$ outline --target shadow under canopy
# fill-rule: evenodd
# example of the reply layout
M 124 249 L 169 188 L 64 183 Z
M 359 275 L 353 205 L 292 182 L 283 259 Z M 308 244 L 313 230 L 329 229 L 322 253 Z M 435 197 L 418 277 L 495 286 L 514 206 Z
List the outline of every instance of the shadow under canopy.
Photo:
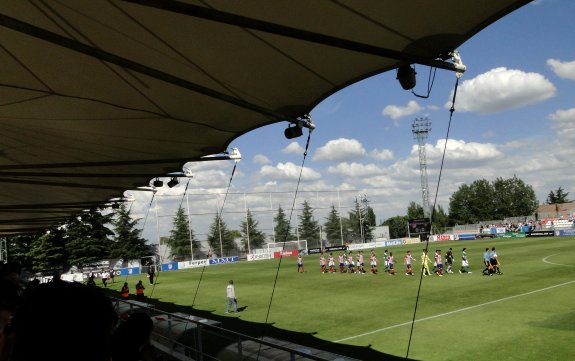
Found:
M 485 27 L 529 2 L 525 0 L 476 1 L 434 0 L 413 2 L 397 1 L 213 1 L 132 0 L 122 1 L 63 0 L 46 2 L 3 0 L 0 6 L 0 198 L 0 235 L 44 230 L 85 209 L 100 205 L 130 189 L 147 185 L 155 176 L 179 170 L 187 162 L 200 160 L 204 156 L 225 151 L 232 140 L 249 131 L 272 123 L 284 121 L 295 123 L 329 95 L 359 80 L 409 64 L 422 64 L 455 70 L 449 54 Z

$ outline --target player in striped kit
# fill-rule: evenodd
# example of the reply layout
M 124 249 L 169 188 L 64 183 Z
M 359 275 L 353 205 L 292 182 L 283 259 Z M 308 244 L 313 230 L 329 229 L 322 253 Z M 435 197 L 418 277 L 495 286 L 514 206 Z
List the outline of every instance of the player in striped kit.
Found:
M 443 263 L 442 259 L 441 250 L 437 250 L 435 256 L 436 267 L 437 267 L 436 271 L 439 276 L 443 276 Z
M 414 259 L 411 254 L 409 250 L 408 250 L 404 258 L 405 268 L 406 266 L 406 271 L 405 275 L 409 275 L 413 276 L 412 263 L 413 261 L 414 263 Z
M 345 271 L 345 255 L 344 253 L 340 253 L 339 257 L 338 255 L 339 269 L 340 273 L 344 273 Z
M 373 274 L 377 274 L 377 259 L 376 254 L 374 250 L 371 251 L 370 260 L 370 272 Z
M 325 273 L 326 267 L 326 260 L 323 254 L 321 252 L 319 262 L 320 260 L 321 273 Z
M 363 251 L 359 251 L 357 256 L 358 260 L 357 268 L 358 268 L 357 272 L 361 274 L 365 274 L 364 259 Z
M 389 252 L 388 261 L 388 269 L 389 267 L 388 274 L 391 275 L 395 275 L 394 264 L 394 260 L 393 253 L 391 252 Z
M 348 255 L 348 260 L 347 258 L 348 266 L 348 272 L 351 273 L 355 273 L 355 264 L 353 258 L 352 251 L 350 251 Z
M 334 258 L 331 252 L 328 258 L 328 262 L 329 270 L 330 273 L 334 273 L 335 271 L 335 263 Z

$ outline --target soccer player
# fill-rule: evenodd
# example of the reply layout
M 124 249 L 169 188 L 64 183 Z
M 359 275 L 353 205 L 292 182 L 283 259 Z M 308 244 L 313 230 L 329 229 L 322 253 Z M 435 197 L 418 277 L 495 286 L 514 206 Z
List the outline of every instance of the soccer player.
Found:
M 492 266 L 493 272 L 499 275 L 502 275 L 499 268 L 499 262 L 497 254 L 494 247 L 493 246 L 490 255 L 490 265 Z
M 472 273 L 469 269 L 469 262 L 467 257 L 466 248 L 463 248 L 462 251 L 461 268 L 459 272 L 460 273 Z
M 453 273 L 452 269 L 453 263 L 453 255 L 452 248 L 449 248 L 449 249 L 446 254 L 446 257 L 447 273 Z
M 406 271 L 405 275 L 409 275 L 413 276 L 412 263 L 414 261 L 412 256 L 409 250 L 408 250 L 404 258 L 404 262 L 406 270 Z
M 326 260 L 323 254 L 321 252 L 319 262 L 320 260 L 321 273 L 325 273 L 326 267 Z
M 424 276 L 432 275 L 431 274 L 429 270 L 429 264 L 430 260 L 428 254 L 426 253 L 428 253 L 426 249 L 423 249 L 423 252 L 421 256 L 422 268 L 422 272 Z
M 303 273 L 305 272 L 303 264 L 303 259 L 301 255 L 302 254 L 299 254 L 297 259 L 298 273 Z
M 437 266 L 437 273 L 439 276 L 443 276 L 443 263 L 442 259 L 441 250 L 437 250 L 436 252 L 435 259 Z
M 351 273 L 355 273 L 355 265 L 353 259 L 352 251 L 350 251 L 348 255 L 348 260 L 347 258 L 348 266 L 348 272 Z
M 492 267 L 490 263 L 490 255 L 489 248 L 486 248 L 483 256 L 483 260 L 485 267 L 486 268 L 482 270 L 483 275 L 491 275 L 492 273 Z
M 340 253 L 340 255 L 338 257 L 339 267 L 340 273 L 344 273 L 345 271 L 345 255 L 344 253 Z
M 332 273 L 336 272 L 335 271 L 335 263 L 334 258 L 332 254 L 333 253 L 330 253 L 328 259 L 329 272 Z
M 434 259 L 433 267 L 432 272 L 434 274 L 438 273 L 437 272 L 437 258 L 438 250 L 435 250 Z
M 388 260 L 389 255 L 388 250 L 385 250 L 383 255 L 385 270 L 383 271 L 387 272 L 389 271 Z
M 394 260 L 393 253 L 391 252 L 389 252 L 388 261 L 388 268 L 389 266 L 388 274 L 391 275 L 395 275 L 394 264 Z
M 359 251 L 358 254 L 357 259 L 358 257 L 358 273 L 363 274 L 365 273 L 363 251 Z
M 377 259 L 376 254 L 374 250 L 371 251 L 370 260 L 370 272 L 373 274 L 377 274 Z

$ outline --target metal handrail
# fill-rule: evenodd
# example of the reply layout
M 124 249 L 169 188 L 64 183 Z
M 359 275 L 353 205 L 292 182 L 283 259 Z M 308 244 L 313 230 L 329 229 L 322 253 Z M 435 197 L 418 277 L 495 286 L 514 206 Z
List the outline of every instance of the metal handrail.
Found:
M 123 300 L 112 298 L 115 309 L 120 313 L 130 313 L 136 310 L 142 310 L 154 317 L 161 315 L 166 315 L 168 323 L 167 335 L 159 333 L 154 329 L 154 337 L 168 340 L 171 346 L 169 349 L 164 345 L 158 342 L 152 342 L 153 346 L 165 353 L 169 354 L 173 357 L 182 361 L 189 360 L 196 360 L 186 355 L 195 354 L 198 360 L 202 361 L 205 357 L 211 359 L 216 359 L 214 357 L 203 352 L 201 339 L 210 337 L 204 333 L 207 330 L 213 331 L 232 341 L 227 347 L 235 343 L 237 344 L 237 350 L 238 360 L 243 360 L 246 351 L 242 343 L 246 341 L 251 341 L 257 344 L 285 352 L 289 354 L 289 360 L 295 360 L 296 356 L 305 359 L 319 361 L 328 361 L 333 359 L 333 357 L 328 359 L 323 357 L 311 354 L 303 350 L 299 350 L 284 346 L 262 338 L 258 338 L 247 335 L 218 326 L 219 321 L 209 320 L 191 315 L 185 316 L 166 312 L 152 307 L 147 303 L 130 300 Z M 173 333 L 174 321 L 190 323 L 195 324 L 197 348 L 177 341 Z M 337 355 L 321 350 L 315 350 L 321 353 L 329 354 L 336 357 L 340 360 L 347 360 L 352 361 L 354 359 Z M 178 355 L 174 354 L 174 346 L 185 349 L 183 353 Z M 119 312 L 122 307 L 124 312 Z M 310 350 L 309 346 L 304 348 Z

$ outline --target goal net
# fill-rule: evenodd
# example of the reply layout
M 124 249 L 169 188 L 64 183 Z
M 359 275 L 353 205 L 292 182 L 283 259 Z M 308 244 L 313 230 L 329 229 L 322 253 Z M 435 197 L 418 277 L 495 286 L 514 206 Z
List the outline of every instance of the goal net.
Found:
M 270 253 L 291 250 L 307 250 L 307 240 L 299 240 L 297 241 L 275 242 L 268 243 L 267 246 L 268 253 Z

